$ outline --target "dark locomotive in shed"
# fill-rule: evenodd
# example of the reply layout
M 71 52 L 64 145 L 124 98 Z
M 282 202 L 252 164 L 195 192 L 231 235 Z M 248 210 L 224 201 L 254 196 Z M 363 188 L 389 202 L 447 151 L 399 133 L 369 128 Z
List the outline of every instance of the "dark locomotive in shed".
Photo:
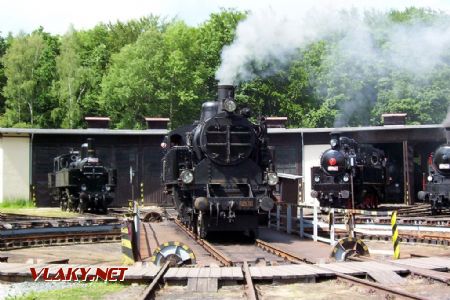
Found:
M 104 166 L 96 154 L 92 138 L 88 138 L 86 143 L 82 144 L 81 151 L 72 150 L 68 153 L 55 157 L 53 163 L 53 172 L 48 174 L 48 186 L 50 190 L 50 194 L 55 202 L 59 203 L 62 210 L 75 211 L 82 213 L 87 211 L 94 212 L 106 213 L 108 205 L 114 200 L 116 183 L 116 170 Z
M 331 148 L 322 153 L 320 161 L 320 167 L 311 167 L 311 181 L 312 187 L 311 196 L 318 199 L 321 206 L 327 207 L 350 208 L 376 208 L 379 202 L 384 199 L 387 181 L 386 170 L 386 158 L 383 151 L 370 145 L 359 144 L 353 139 L 342 136 L 338 133 L 332 133 L 330 142 Z
M 274 164 L 274 151 L 268 145 L 267 127 L 263 117 L 257 125 L 249 121 L 250 110 L 244 107 L 238 111 L 234 96 L 234 86 L 223 85 L 218 88 L 218 100 L 203 103 L 200 120 L 191 124 L 172 131 L 166 136 L 161 146 L 166 150 L 162 162 L 162 180 L 166 193 L 172 196 L 182 222 L 193 228 L 202 239 L 211 231 L 242 231 L 255 238 L 258 233 L 258 215 L 270 211 L 273 206 L 273 191 L 278 179 Z
M 430 202 L 432 214 L 440 213 L 443 208 L 450 206 L 450 127 L 446 127 L 446 131 L 447 143 L 440 146 L 432 153 L 430 155 L 428 159 L 428 172 L 423 174 L 423 190 L 418 192 L 418 199 L 426 202 Z

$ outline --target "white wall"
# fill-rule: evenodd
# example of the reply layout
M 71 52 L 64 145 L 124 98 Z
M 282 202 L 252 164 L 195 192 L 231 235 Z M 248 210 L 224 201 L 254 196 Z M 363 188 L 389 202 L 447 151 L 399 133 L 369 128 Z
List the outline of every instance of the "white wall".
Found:
M 311 167 L 320 165 L 320 157 L 322 153 L 326 150 L 330 148 L 330 144 L 321 144 L 319 145 L 304 145 L 303 151 L 304 185 L 304 198 L 306 204 L 313 205 L 315 199 L 310 196 L 311 192 Z
M 10 199 L 29 199 L 30 175 L 30 141 L 28 136 L 21 137 L 11 136 L 2 136 L 0 139 L 0 196 L 0 202 Z

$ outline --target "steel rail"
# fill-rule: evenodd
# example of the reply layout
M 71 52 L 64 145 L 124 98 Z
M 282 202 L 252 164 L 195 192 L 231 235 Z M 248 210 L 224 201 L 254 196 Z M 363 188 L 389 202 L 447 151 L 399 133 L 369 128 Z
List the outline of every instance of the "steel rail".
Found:
M 178 220 L 176 219 L 173 221 L 186 233 L 193 239 L 209 253 L 217 260 L 222 264 L 225 266 L 233 266 L 234 264 L 232 260 L 226 255 L 221 251 L 215 247 L 205 240 L 204 239 L 200 239 L 191 231 Z
M 158 284 L 161 280 L 163 276 L 167 271 L 169 268 L 170 261 L 167 261 L 161 268 L 153 279 L 151 283 L 149 285 L 142 293 L 141 297 L 138 299 L 142 300 L 155 299 L 154 294 L 156 290 L 156 287 L 158 287 Z
M 256 246 L 257 246 L 270 253 L 272 253 L 289 261 L 296 264 L 304 262 L 308 262 L 307 261 L 306 259 L 300 259 L 297 255 L 293 254 L 274 246 L 269 243 L 259 239 L 256 239 L 255 242 Z
M 336 277 L 352 283 L 356 283 L 360 285 L 367 286 L 392 295 L 400 296 L 405 298 L 412 299 L 422 300 L 426 299 L 410 293 L 404 291 L 389 287 L 384 286 L 377 283 L 364 280 L 348 275 L 330 270 L 325 267 L 315 265 L 317 268 L 335 273 Z M 314 264 L 314 263 L 305 258 L 299 256 L 285 251 L 266 242 L 261 240 L 257 240 L 257 244 L 266 248 L 270 249 L 275 252 L 282 253 L 288 257 L 290 261 L 297 264 L 302 263 Z
M 9 250 L 16 249 L 39 246 L 46 246 L 65 245 L 75 243 L 88 243 L 81 239 L 90 239 L 99 238 L 93 242 L 92 240 L 88 241 L 93 243 L 107 241 L 115 242 L 121 235 L 120 230 L 116 230 L 112 232 L 76 232 L 56 233 L 41 235 L 34 235 L 0 238 L 0 250 Z
M 243 262 L 243 266 L 242 268 L 245 276 L 246 284 L 247 288 L 246 289 L 247 299 L 252 300 L 258 300 L 258 295 L 255 289 L 248 264 L 247 261 L 245 261 Z

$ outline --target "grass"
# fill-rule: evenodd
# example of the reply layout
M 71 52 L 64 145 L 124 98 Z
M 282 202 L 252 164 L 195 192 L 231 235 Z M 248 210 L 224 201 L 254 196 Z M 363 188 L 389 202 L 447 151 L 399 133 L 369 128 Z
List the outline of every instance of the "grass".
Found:
M 103 298 L 107 299 L 105 296 L 111 293 L 117 292 L 127 287 L 127 286 L 117 283 L 95 282 L 84 284 L 77 287 L 45 291 L 27 293 L 27 294 L 19 296 L 9 296 L 4 300 L 25 300 L 52 299 L 59 300 L 67 299 L 74 300 L 82 300 L 99 299 Z
M 34 205 L 30 200 L 22 199 L 9 199 L 7 200 L 2 201 L 4 202 L 0 202 L 0 209 L 2 208 L 15 209 L 28 208 L 32 208 L 35 206 Z
M 8 199 L 0 203 L 0 213 L 18 214 L 34 216 L 49 217 L 59 217 L 63 218 L 68 217 L 76 217 L 80 215 L 73 212 L 60 211 L 62 210 L 59 208 L 36 208 L 33 203 L 34 202 L 24 199 Z
M 25 215 L 43 217 L 48 217 L 52 218 L 53 217 L 64 218 L 77 217 L 81 216 L 80 214 L 73 212 L 69 212 L 63 211 L 58 207 L 34 208 L 1 208 L 0 206 L 0 213 L 18 214 Z

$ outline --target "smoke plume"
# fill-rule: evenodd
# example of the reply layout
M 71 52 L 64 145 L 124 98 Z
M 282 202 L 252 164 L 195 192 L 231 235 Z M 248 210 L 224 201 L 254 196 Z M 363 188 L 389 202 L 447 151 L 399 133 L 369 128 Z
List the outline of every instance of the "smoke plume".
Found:
M 344 70 L 356 70 L 349 80 L 361 81 L 368 80 L 367 75 L 379 79 L 391 72 L 402 72 L 427 81 L 427 76 L 441 64 L 448 64 L 450 44 L 450 25 L 447 18 L 437 18 L 431 22 L 424 20 L 413 20 L 409 22 L 394 22 L 388 18 L 386 12 L 395 9 L 404 9 L 400 4 L 394 7 L 383 1 L 377 2 L 377 8 L 353 3 L 345 5 L 338 5 L 329 1 L 317 1 L 313 4 L 306 4 L 302 1 L 294 7 L 273 7 L 253 11 L 238 25 L 233 43 L 224 48 L 221 55 L 222 63 L 215 75 L 221 84 L 237 84 L 259 77 L 269 76 L 288 67 L 290 63 L 302 49 L 319 40 L 333 39 L 335 46 L 329 52 L 324 60 L 341 59 L 324 75 L 337 79 Z M 374 91 L 362 89 L 362 93 L 346 95 L 350 100 L 342 103 L 334 125 L 339 126 L 347 126 L 349 117 L 359 108 L 374 105 L 376 98 Z M 423 1 L 409 2 L 419 8 Z M 440 10 L 439 6 L 432 9 Z M 447 117 L 450 123 L 450 113 Z M 427 1 L 427 5 L 433 4 Z

